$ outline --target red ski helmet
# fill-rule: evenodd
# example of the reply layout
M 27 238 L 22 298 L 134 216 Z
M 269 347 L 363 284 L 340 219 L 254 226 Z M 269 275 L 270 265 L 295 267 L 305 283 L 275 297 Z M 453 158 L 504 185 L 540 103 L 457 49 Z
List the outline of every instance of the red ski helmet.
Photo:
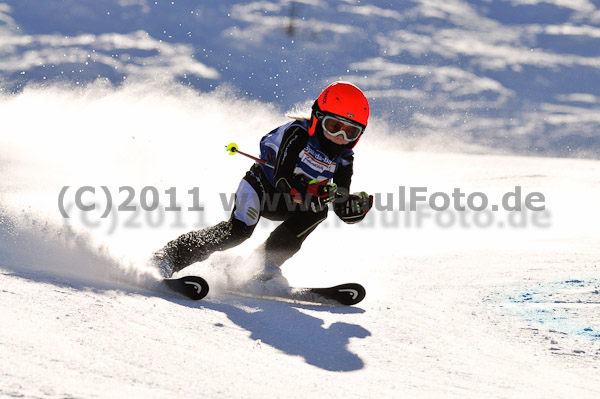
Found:
M 312 123 L 309 129 L 309 135 L 314 135 L 318 121 L 317 113 L 333 114 L 354 122 L 366 128 L 369 116 L 369 104 L 367 99 L 361 90 L 356 86 L 351 83 L 343 81 L 338 81 L 328 86 L 320 95 L 313 105 Z

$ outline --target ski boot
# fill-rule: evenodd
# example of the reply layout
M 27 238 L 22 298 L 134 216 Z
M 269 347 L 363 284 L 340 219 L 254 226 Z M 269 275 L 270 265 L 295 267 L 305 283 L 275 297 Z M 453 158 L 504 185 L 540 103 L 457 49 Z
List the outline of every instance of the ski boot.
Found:
M 277 264 L 270 260 L 266 260 L 265 265 L 263 269 L 255 278 L 259 282 L 270 285 L 289 286 L 289 282 L 283 275 L 281 269 Z

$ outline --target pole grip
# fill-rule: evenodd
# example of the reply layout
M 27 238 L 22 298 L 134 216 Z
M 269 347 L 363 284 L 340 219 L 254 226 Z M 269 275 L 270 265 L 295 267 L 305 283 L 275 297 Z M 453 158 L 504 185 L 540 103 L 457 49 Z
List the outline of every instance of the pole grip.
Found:
M 275 167 L 264 160 L 253 156 L 239 150 L 237 144 L 233 143 L 231 143 L 225 147 L 230 155 L 234 155 L 238 153 L 251 159 L 260 164 L 275 170 Z

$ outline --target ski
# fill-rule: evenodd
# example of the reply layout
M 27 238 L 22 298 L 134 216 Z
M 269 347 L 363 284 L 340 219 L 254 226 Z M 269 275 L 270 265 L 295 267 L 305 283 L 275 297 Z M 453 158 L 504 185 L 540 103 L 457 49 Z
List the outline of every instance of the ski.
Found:
M 309 288 L 306 290 L 332 300 L 339 302 L 341 304 L 349 306 L 354 305 L 362 301 L 366 295 L 366 291 L 364 287 L 357 283 L 348 283 L 326 288 Z
M 196 276 L 186 276 L 179 278 L 169 278 L 162 281 L 172 290 L 193 300 L 199 300 L 205 297 L 209 291 L 209 285 L 204 278 Z
M 330 287 L 318 288 L 279 287 L 279 289 L 271 290 L 263 286 L 262 289 L 250 289 L 246 292 L 242 291 L 225 291 L 228 294 L 245 297 L 271 300 L 290 301 L 294 301 L 323 304 L 352 306 L 357 304 L 365 298 L 366 292 L 365 288 L 361 285 L 357 283 L 348 283 Z M 192 300 L 201 300 L 209 293 L 209 286 L 207 282 L 204 278 L 197 276 L 185 276 L 180 278 L 175 278 L 163 279 L 164 282 L 171 290 L 183 295 Z
M 348 283 L 335 286 L 322 288 L 279 287 L 267 287 L 263 285 L 259 286 L 246 287 L 246 289 L 230 290 L 225 291 L 226 294 L 242 297 L 277 301 L 299 303 L 326 305 L 339 305 L 350 306 L 355 305 L 364 299 L 366 292 L 362 285 L 355 283 Z

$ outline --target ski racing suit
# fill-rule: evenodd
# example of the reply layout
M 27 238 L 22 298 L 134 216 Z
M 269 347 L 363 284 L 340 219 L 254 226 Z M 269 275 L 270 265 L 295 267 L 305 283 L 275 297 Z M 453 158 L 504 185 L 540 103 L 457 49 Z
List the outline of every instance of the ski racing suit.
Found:
M 309 120 L 300 120 L 288 123 L 275 129 L 263 137 L 260 144 L 261 158 L 275 168 L 255 163 L 242 179 L 236 192 L 235 205 L 230 219 L 214 226 L 184 234 L 167 244 L 164 248 L 174 262 L 174 273 L 194 263 L 203 261 L 216 251 L 223 251 L 238 245 L 251 236 L 260 218 L 264 217 L 270 220 L 283 221 L 270 235 L 263 245 L 265 259 L 280 266 L 300 249 L 303 242 L 316 227 L 327 218 L 328 207 L 309 209 L 301 207 L 292 200 L 290 193 L 306 193 L 309 182 L 333 181 L 339 188 L 349 191 L 353 169 L 353 152 L 349 147 L 337 148 L 334 155 L 328 155 L 323 147 L 327 145 L 331 146 L 322 135 L 322 131 L 310 136 L 308 132 Z

